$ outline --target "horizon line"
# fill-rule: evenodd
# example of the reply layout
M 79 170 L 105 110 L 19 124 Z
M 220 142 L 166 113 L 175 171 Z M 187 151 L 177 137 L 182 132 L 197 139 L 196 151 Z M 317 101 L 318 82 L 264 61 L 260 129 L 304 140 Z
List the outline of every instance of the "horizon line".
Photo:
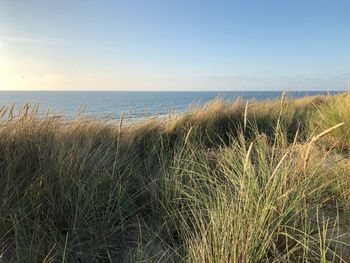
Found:
M 38 92 L 42 91 L 49 92 L 55 92 L 59 91 L 66 92 L 118 92 L 321 92 L 348 91 L 348 89 L 344 88 L 340 89 L 315 89 L 303 90 L 305 89 L 297 90 L 284 89 L 278 90 L 275 89 L 271 90 L 216 90 L 127 90 L 105 89 L 100 90 L 96 89 L 0 89 L 0 92 L 9 91 L 24 92 L 22 91 Z

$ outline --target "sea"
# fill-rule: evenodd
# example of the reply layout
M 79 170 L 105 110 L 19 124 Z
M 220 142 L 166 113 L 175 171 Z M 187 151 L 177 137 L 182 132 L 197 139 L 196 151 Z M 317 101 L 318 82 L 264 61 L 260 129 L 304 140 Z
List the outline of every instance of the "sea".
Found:
M 98 118 L 106 120 L 118 120 L 123 113 L 125 119 L 132 121 L 155 116 L 165 116 L 175 113 L 175 114 L 190 110 L 194 106 L 200 106 L 214 99 L 219 97 L 227 101 L 232 101 L 238 98 L 249 100 L 273 100 L 278 98 L 282 95 L 282 91 L 227 91 L 221 92 L 217 91 L 173 92 L 143 91 L 42 91 L 0 91 L 0 107 L 15 105 L 15 112 L 19 110 L 21 106 L 27 103 L 32 106 L 39 104 L 39 115 L 48 114 L 62 116 L 65 120 L 70 120 L 82 115 L 88 118 Z M 299 98 L 307 96 L 320 95 L 335 95 L 342 91 L 292 91 L 287 93 L 290 98 Z

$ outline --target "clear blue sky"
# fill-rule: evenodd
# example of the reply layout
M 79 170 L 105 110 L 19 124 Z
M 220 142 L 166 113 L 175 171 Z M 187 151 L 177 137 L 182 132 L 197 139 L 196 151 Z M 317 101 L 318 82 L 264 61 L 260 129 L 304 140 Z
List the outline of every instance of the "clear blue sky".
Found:
M 350 76 L 350 0 L 250 0 L 228 1 L 157 0 L 93 1 L 4 0 L 0 2 L 0 89 L 71 89 L 164 90 L 333 90 L 346 88 L 346 83 Z

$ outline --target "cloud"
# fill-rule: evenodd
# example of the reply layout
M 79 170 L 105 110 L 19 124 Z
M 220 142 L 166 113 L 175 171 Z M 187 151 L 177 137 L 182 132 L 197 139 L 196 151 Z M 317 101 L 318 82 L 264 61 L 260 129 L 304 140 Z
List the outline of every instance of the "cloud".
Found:
M 54 45 L 67 45 L 67 42 L 60 40 L 48 38 L 40 38 L 24 36 L 2 36 L 1 38 L 8 41 L 24 43 L 35 44 Z
M 49 75 L 45 75 L 43 78 L 43 80 L 52 81 L 64 81 L 68 79 L 63 75 L 59 74 L 51 74 Z
M 47 75 L 40 75 L 42 76 L 35 75 L 19 75 L 12 77 L 12 80 L 17 82 L 26 83 L 60 83 L 65 82 L 70 80 L 70 79 L 63 75 L 59 74 L 49 74 Z

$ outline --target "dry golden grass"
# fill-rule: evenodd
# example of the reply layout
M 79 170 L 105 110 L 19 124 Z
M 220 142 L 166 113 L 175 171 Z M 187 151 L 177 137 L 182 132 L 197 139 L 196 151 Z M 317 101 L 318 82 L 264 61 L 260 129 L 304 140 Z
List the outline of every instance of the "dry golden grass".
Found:
M 194 108 L 187 113 L 163 119 L 154 118 L 146 121 L 131 124 L 122 119 L 111 123 L 81 118 L 68 122 L 57 116 L 38 116 L 38 108 L 24 105 L 17 114 L 12 107 L 0 109 L 0 261 L 5 262 L 349 262 L 350 240 L 347 220 L 350 210 L 350 166 L 348 161 L 350 96 L 321 96 L 292 100 L 285 97 L 279 100 L 266 102 L 236 100 L 229 103 L 218 99 L 200 108 Z

